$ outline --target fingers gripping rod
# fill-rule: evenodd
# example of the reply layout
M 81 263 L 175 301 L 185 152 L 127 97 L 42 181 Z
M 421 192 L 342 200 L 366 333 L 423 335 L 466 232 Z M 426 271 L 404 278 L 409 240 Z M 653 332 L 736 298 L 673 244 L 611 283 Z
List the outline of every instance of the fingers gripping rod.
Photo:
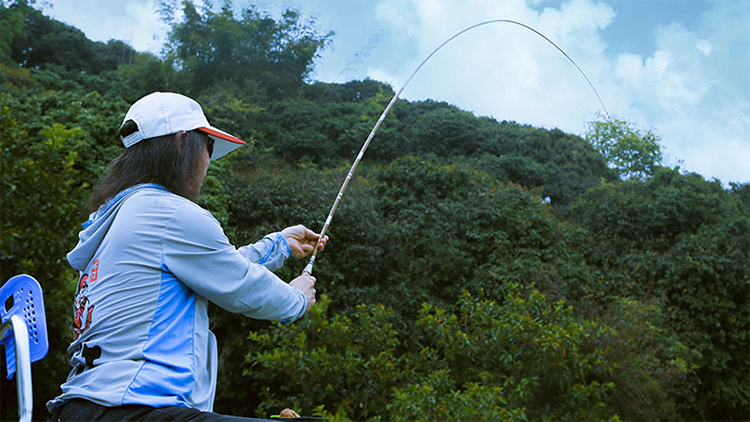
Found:
M 382 113 L 360 150 L 339 191 L 320 233 L 320 236 L 309 261 L 303 270 L 302 275 L 312 275 L 313 267 L 321 240 L 323 239 L 332 220 L 333 216 L 356 169 L 370 143 L 387 115 L 403 91 L 408 85 L 420 69 L 443 47 L 457 37 L 475 28 L 486 25 L 496 23 L 508 23 L 517 25 L 527 29 L 533 32 L 551 44 L 567 58 L 578 70 L 582 75 L 595 94 L 604 111 L 606 118 L 609 119 L 609 114 L 599 94 L 587 76 L 583 71 L 568 54 L 548 38 L 540 32 L 529 26 L 516 21 L 503 19 L 482 22 L 468 27 L 450 37 L 436 48 L 423 60 L 393 97 Z

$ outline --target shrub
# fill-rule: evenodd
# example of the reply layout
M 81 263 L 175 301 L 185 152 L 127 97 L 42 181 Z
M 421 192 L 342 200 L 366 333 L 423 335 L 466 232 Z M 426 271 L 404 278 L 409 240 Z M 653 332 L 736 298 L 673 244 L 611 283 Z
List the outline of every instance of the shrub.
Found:
M 572 306 L 551 300 L 534 288 L 525 294 L 518 285 L 506 285 L 507 299 L 502 303 L 462 293 L 455 312 L 425 303 L 412 330 L 397 331 L 393 311 L 382 305 L 360 305 L 347 316 L 330 314 L 330 299 L 324 296 L 305 318 L 287 327 L 276 323 L 249 335 L 244 348 L 250 351 L 244 369 L 246 384 L 258 386 L 261 400 L 257 416 L 266 416 L 290 405 L 306 414 L 324 415 L 334 420 L 617 420 L 621 412 L 637 420 L 641 416 L 671 417 L 684 380 L 692 375 L 694 354 L 673 337 L 660 337 L 666 332 L 652 324 L 659 308 L 625 299 L 611 315 L 630 318 L 610 326 L 576 317 Z M 641 411 L 633 410 L 640 405 L 651 406 Z

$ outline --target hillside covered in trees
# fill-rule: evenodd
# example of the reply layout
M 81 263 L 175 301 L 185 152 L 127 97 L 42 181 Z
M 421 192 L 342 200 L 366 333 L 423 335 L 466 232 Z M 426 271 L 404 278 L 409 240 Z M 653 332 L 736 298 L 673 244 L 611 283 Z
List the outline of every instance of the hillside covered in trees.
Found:
M 250 320 L 212 307 L 212 328 L 219 340 L 220 368 L 216 412 L 266 417 L 286 407 L 336 420 L 748 420 L 750 414 L 750 185 L 709 181 L 696 174 L 662 166 L 657 137 L 626 122 L 593 122 L 586 137 L 473 115 L 443 102 L 399 100 L 375 137 L 330 227 L 331 241 L 315 267 L 320 301 L 303 319 L 289 326 Z M 79 30 L 45 16 L 25 0 L 0 2 L 0 93 L 1 209 L 0 270 L 3 282 L 18 273 L 32 274 L 43 286 L 51 348 L 47 357 L 34 365 L 35 420 L 45 418 L 44 402 L 57 395 L 69 369 L 66 348 L 72 338 L 72 305 L 77 276 L 64 259 L 87 215 L 86 202 L 92 187 L 123 148 L 116 133 L 129 104 L 152 91 L 178 91 L 199 101 L 211 122 L 251 143 L 211 166 L 199 202 L 222 222 L 228 237 L 239 246 L 298 222 L 318 231 L 354 157 L 394 91 L 391 86 L 371 79 L 332 85 L 309 80 L 318 53 L 335 40 L 290 10 L 277 20 L 255 7 L 236 15 L 228 4 L 213 10 L 182 2 L 183 19 L 171 22 L 170 37 L 161 55 L 139 52 L 120 41 L 92 42 Z M 15 382 L 2 379 L 2 420 L 15 419 Z M 290 261 L 278 274 L 287 281 L 299 274 L 305 262 Z

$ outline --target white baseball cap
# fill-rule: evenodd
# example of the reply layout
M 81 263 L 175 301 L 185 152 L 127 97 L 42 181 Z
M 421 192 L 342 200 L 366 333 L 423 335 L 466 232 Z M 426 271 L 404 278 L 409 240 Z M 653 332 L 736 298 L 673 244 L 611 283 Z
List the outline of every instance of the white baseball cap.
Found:
M 131 106 L 122 123 L 132 120 L 136 123 L 138 129 L 133 133 L 121 138 L 123 145 L 127 148 L 143 140 L 168 135 L 182 131 L 198 130 L 204 132 L 215 141 L 211 160 L 216 159 L 247 143 L 221 130 L 211 126 L 204 114 L 200 105 L 195 101 L 183 95 L 172 93 L 155 92 L 140 99 Z

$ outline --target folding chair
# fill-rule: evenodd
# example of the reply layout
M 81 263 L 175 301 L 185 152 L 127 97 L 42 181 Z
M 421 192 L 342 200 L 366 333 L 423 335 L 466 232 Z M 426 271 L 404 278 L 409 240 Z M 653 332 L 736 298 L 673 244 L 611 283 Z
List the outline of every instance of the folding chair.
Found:
M 17 390 L 19 405 L 19 421 L 30 421 L 32 416 L 33 395 L 32 390 L 31 363 L 39 360 L 45 357 L 49 348 L 43 299 L 41 287 L 35 279 L 27 275 L 18 275 L 7 281 L 0 289 L 0 342 L 5 348 L 7 378 L 11 379 L 17 371 Z

